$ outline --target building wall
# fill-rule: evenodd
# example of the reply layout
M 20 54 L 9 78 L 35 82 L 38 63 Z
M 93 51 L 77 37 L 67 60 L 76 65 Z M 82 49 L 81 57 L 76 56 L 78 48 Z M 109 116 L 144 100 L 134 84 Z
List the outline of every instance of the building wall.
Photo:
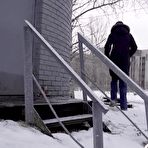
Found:
M 9 0 L 5 0 L 1 2 L 0 9 L 0 39 L 1 37 L 0 49 L 0 95 L 24 95 L 24 59 L 24 28 L 25 24 L 24 19 L 29 20 L 38 30 L 45 38 L 56 50 L 68 63 L 70 62 L 71 42 L 72 35 L 71 26 L 72 4 L 72 0 L 15 0 L 11 1 Z M 61 65 L 57 63 L 57 62 L 46 48 L 34 37 L 33 46 L 33 71 L 42 86 L 46 91 L 49 96 L 69 96 L 69 81 L 70 77 Z M 34 90 L 37 91 L 37 89 Z
M 132 57 L 131 62 L 130 77 L 139 85 L 144 89 L 148 89 L 148 50 L 138 50 L 134 56 Z
M 130 76 L 137 84 L 140 85 L 140 82 L 139 82 L 139 75 L 141 74 L 139 72 L 141 71 L 139 69 L 140 68 L 139 56 L 134 56 L 131 58 L 131 65 L 130 65 Z M 136 70 L 137 68 L 138 70 Z M 135 70 L 136 70 L 136 71 Z
M 25 22 L 24 24 L 24 19 L 26 19 L 32 22 L 33 22 L 34 4 L 34 0 L 4 0 L 0 2 L 0 95 L 20 95 L 24 94 L 24 85 L 23 81 L 24 65 L 24 28 Z
M 84 63 L 85 71 L 87 75 L 92 81 L 92 82 L 96 84 L 103 90 L 110 90 L 110 82 L 111 80 L 108 67 L 95 56 L 91 54 L 85 54 L 84 57 L 85 62 Z M 131 59 L 130 73 L 130 77 L 140 86 L 144 89 L 148 89 L 148 50 L 138 50 Z M 79 61 L 79 55 L 77 55 L 73 58 L 72 63 L 72 65 L 75 70 L 80 74 Z M 94 85 L 86 78 L 86 81 L 89 86 L 93 89 L 97 89 L 98 88 Z M 101 49 L 102 53 L 104 50 L 105 49 Z M 75 87 L 77 87 L 76 85 Z M 130 88 L 129 90 L 131 90 Z
M 71 24 L 72 4 L 72 0 L 36 0 L 35 19 L 35 25 L 39 31 L 52 46 L 68 63 L 70 62 L 71 42 L 71 32 L 72 34 L 71 28 Z M 33 62 L 34 64 L 34 72 L 43 88 L 50 97 L 55 97 L 60 96 L 62 97 L 69 96 L 69 88 L 70 90 L 69 83 L 70 77 L 64 69 L 56 60 L 50 53 L 49 50 L 42 45 L 36 40 L 35 40 L 33 56 L 34 58 Z

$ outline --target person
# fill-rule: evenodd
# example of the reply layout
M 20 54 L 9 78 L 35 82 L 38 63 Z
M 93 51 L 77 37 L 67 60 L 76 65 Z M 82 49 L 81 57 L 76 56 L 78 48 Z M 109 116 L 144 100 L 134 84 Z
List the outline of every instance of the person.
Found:
M 137 46 L 135 41 L 131 33 L 130 34 L 130 30 L 129 26 L 125 25 L 122 21 L 118 21 L 111 29 L 111 31 L 110 35 L 109 35 L 105 45 L 105 55 L 114 63 L 125 73 L 129 76 L 130 59 L 136 51 L 137 50 Z M 127 96 L 126 98 L 127 90 L 127 84 L 113 72 L 114 71 L 109 70 L 111 77 L 111 81 L 110 85 L 111 89 L 111 104 L 115 104 L 115 103 L 117 99 L 118 85 L 118 81 L 119 83 L 120 103 L 120 106 L 122 110 L 127 110 Z

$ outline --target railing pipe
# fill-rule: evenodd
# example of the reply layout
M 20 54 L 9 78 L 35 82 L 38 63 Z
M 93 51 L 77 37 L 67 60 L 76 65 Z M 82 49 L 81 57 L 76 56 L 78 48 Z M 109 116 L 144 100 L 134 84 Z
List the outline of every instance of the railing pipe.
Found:
M 79 48 L 80 62 L 80 74 L 82 75 L 80 75 L 83 81 L 86 82 L 86 79 L 83 73 L 84 69 L 84 57 L 83 46 L 82 42 L 78 42 Z M 86 95 L 85 91 L 83 91 L 83 100 L 86 101 L 87 101 L 87 93 Z M 79 37 L 78 35 L 78 39 L 79 41 Z
M 84 146 L 79 143 L 72 135 L 65 126 L 62 122 L 61 120 L 60 122 L 60 119 L 57 114 L 50 102 L 47 97 L 45 93 L 41 87 L 39 83 L 33 74 L 32 73 L 32 77 L 36 85 L 40 91 L 44 98 L 48 104 L 52 112 L 58 121 L 61 126 L 68 135 L 82 148 L 84 148 Z
M 86 39 L 80 34 L 78 32 L 78 34 L 80 41 L 81 42 L 87 46 L 99 59 L 101 59 L 102 62 L 106 65 L 117 75 L 125 82 L 129 85 L 129 87 L 133 89 L 137 94 L 139 94 L 143 100 L 148 101 L 148 97 L 141 87 L 139 86 L 127 75 L 117 66 L 108 58 L 99 50 L 94 46 Z
M 117 75 L 125 82 L 126 82 L 129 87 L 134 91 L 144 100 L 145 104 L 146 117 L 147 123 L 147 129 L 148 127 L 148 97 L 142 88 L 139 86 L 127 75 L 117 66 L 108 58 L 99 50 L 94 46 L 86 39 L 80 34 L 78 32 L 79 40 L 79 41 L 89 48 L 99 59 L 113 71 Z
M 26 24 L 30 27 L 31 30 L 38 38 L 44 45 L 45 46 L 48 48 L 51 53 L 62 66 L 63 64 L 63 66 L 65 69 L 75 80 L 88 95 L 93 101 L 97 101 L 98 103 L 98 105 L 103 113 L 105 113 L 109 110 L 107 108 L 94 93 L 90 88 L 80 77 L 68 64 L 54 49 L 45 39 L 33 26 L 31 23 L 26 20 L 25 19 Z
M 102 113 L 106 113 L 108 110 L 106 106 L 100 101 L 94 93 L 88 86 L 79 76 L 67 63 L 54 49 L 44 38 L 32 25 L 31 23 L 26 20 L 25 19 L 26 24 L 30 27 L 31 30 L 45 46 L 46 47 L 48 48 L 51 53 L 57 60 L 67 71 L 76 81 L 80 86 L 88 95 L 95 103 L 93 108 L 93 114 L 94 130 L 95 128 L 94 135 L 94 148 L 103 148 L 103 135 L 102 118 Z
M 135 123 L 127 116 L 125 112 L 120 109 L 120 107 L 116 106 L 115 107 L 127 118 L 138 131 L 145 137 L 148 142 L 148 136 L 135 124 L 137 123 Z M 107 101 L 108 99 L 111 103 L 112 101 L 104 91 L 94 82 L 90 79 L 86 73 L 86 70 L 84 74 L 84 71 L 83 73 L 88 80 L 102 93 L 107 99 Z

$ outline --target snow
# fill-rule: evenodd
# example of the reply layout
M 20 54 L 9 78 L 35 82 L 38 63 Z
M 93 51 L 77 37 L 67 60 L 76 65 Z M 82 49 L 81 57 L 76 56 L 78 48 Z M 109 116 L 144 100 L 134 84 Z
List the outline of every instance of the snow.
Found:
M 22 122 L 15 122 L 11 120 L 1 120 L 0 123 L 0 148 L 50 148 L 79 148 L 79 147 L 68 135 L 63 133 L 58 133 L 52 135 L 58 139 L 54 139 L 42 133 L 38 130 L 36 128 L 30 127 L 24 123 Z M 104 148 L 144 148 L 144 144 L 146 141 L 145 137 L 137 131 L 135 127 L 120 113 L 118 109 L 112 107 L 108 107 L 109 109 L 108 113 L 104 115 L 103 114 L 103 119 L 107 126 L 111 129 L 112 133 L 112 134 L 107 133 L 103 133 L 104 141 Z M 145 115 L 145 109 L 143 100 L 137 95 L 133 93 L 128 93 L 128 102 L 132 104 L 133 106 L 134 107 L 125 112 L 140 128 L 147 136 L 147 131 Z M 84 130 L 76 132 L 73 132 L 72 135 L 86 148 L 93 148 L 93 128 L 90 128 L 88 131 Z M 82 92 L 80 91 L 76 91 L 75 94 L 76 98 L 81 98 L 82 96 Z M 100 98 L 102 97 L 102 93 L 95 91 L 96 95 Z

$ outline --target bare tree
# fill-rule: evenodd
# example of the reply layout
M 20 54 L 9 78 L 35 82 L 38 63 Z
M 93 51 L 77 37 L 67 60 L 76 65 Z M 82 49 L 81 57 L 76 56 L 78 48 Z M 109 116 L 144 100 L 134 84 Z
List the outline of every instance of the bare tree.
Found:
M 88 12 L 93 11 L 97 9 L 101 10 L 105 13 L 109 12 L 108 11 L 108 8 L 110 8 L 110 10 L 115 12 L 116 14 L 116 10 L 117 10 L 121 9 L 120 10 L 130 5 L 130 6 L 135 7 L 135 9 L 138 7 L 144 8 L 142 7 L 148 4 L 148 1 L 146 0 L 129 0 L 131 1 L 127 0 L 73 0 L 73 14 L 72 23 L 77 22 L 79 18 L 87 13 L 90 13 Z
M 81 2 L 78 0 L 73 0 L 75 1 L 73 7 L 73 17 L 72 22 L 73 22 L 77 21 L 80 17 L 87 13 L 96 9 L 103 9 L 103 7 L 107 7 L 108 6 L 115 10 L 117 6 L 119 7 L 123 7 L 124 2 L 122 1 L 124 0 L 81 0 Z
M 119 13 L 123 13 L 129 10 L 127 8 L 131 7 L 132 11 L 136 11 L 137 8 L 144 9 L 144 4 L 148 4 L 148 0 L 95 0 L 73 0 L 73 15 L 72 20 L 73 40 L 73 50 L 71 58 L 71 63 L 74 69 L 79 73 L 80 69 L 79 68 L 79 58 L 78 49 L 77 32 L 79 31 L 83 35 L 87 36 L 91 42 L 95 45 L 100 48 L 105 40 L 106 39 L 107 27 L 107 26 L 109 24 L 105 23 L 108 22 L 110 17 L 111 16 L 115 14 L 117 17 Z M 88 54 L 88 49 L 84 47 L 86 52 L 85 52 L 84 56 L 85 62 L 85 70 L 93 81 L 100 85 L 103 89 L 107 89 L 109 86 L 109 81 L 110 77 L 108 77 L 108 70 L 102 62 L 98 61 L 98 59 L 91 54 Z M 102 19 L 103 17 L 108 18 L 106 22 Z M 89 85 L 92 87 L 91 83 Z
M 101 19 L 96 19 L 98 20 L 91 18 L 90 18 L 88 23 L 84 26 L 86 27 L 83 26 L 80 31 L 82 34 L 86 36 L 87 34 L 88 39 L 95 45 L 98 47 L 101 47 L 102 43 L 105 41 L 106 37 L 106 32 L 107 24 L 102 21 Z M 78 52 L 77 42 L 78 44 L 77 39 L 77 34 L 74 34 L 73 38 L 73 42 L 75 39 L 75 43 L 73 45 L 73 51 L 71 57 L 71 61 L 77 54 L 78 56 L 77 52 Z M 84 48 L 84 52 L 89 52 L 89 48 L 88 50 L 85 46 Z M 82 30 L 85 29 L 85 31 Z
M 105 41 L 106 37 L 106 31 L 107 25 L 105 22 L 104 24 L 102 20 L 101 22 L 101 19 L 94 20 L 93 18 L 90 18 L 88 26 L 87 25 L 85 30 L 89 30 L 87 31 L 90 37 L 89 38 L 92 43 L 98 47 L 100 47 L 101 44 Z
M 102 16 L 108 18 L 109 18 L 109 16 L 114 14 L 118 15 L 119 13 L 123 13 L 126 11 L 127 7 L 129 8 L 130 6 L 133 10 L 133 11 L 137 9 L 137 8 L 141 8 L 144 9 L 144 7 L 148 2 L 147 0 L 107 0 L 73 0 L 73 12 L 72 21 L 73 39 L 73 53 L 74 55 L 76 51 L 77 53 L 77 33 L 78 31 L 82 33 L 83 35 L 87 36 L 86 33 L 86 29 L 90 24 L 90 22 L 86 23 L 85 19 L 84 21 L 84 16 L 86 16 L 87 21 L 89 21 L 89 19 L 87 19 L 89 13 L 90 14 L 93 16 L 90 16 L 96 18 L 91 21 L 91 22 L 95 22 L 96 21 L 97 23 L 93 23 L 96 24 L 97 24 L 93 29 L 94 33 L 92 33 L 92 30 L 90 30 L 92 35 L 99 32 L 99 34 L 94 36 L 98 38 L 97 39 L 95 42 L 96 46 L 97 44 L 98 46 L 103 39 L 101 39 L 103 34 L 98 31 L 96 31 L 96 29 L 101 30 L 104 28 L 106 28 L 106 24 L 103 25 L 105 26 L 97 25 L 101 23 L 99 22 L 98 24 L 98 17 L 98 16 Z M 97 13 L 98 15 L 97 17 L 93 15 L 93 14 Z M 89 33 L 87 32 L 87 34 L 91 34 Z M 100 26 L 101 28 L 99 28 Z

